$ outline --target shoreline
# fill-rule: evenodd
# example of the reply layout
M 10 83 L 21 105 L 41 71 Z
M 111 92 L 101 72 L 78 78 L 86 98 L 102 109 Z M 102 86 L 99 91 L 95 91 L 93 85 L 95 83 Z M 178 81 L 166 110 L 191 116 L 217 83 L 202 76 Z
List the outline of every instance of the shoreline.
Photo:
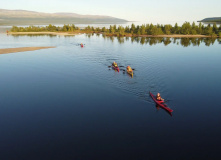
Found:
M 77 35 L 90 33 L 101 34 L 111 37 L 117 37 L 117 35 L 115 34 L 107 34 L 100 32 L 78 32 L 74 33 L 66 32 L 9 32 L 6 34 L 11 35 L 51 35 L 68 36 L 73 36 Z M 206 35 L 183 35 L 179 34 L 163 35 L 135 35 L 128 34 L 119 37 L 142 37 L 159 38 L 218 38 L 218 36 L 213 37 Z
M 53 35 L 68 36 L 73 36 L 81 34 L 82 33 L 76 33 L 62 32 L 9 32 L 6 34 L 11 35 Z
M 150 37 L 154 38 L 158 38 L 156 37 L 161 38 L 211 38 L 211 36 L 201 35 L 182 35 L 177 34 L 173 35 L 141 35 L 136 37 L 149 37 L 152 38 Z
M 21 52 L 32 51 L 44 49 L 55 48 L 57 48 L 53 46 L 49 46 L 47 47 L 26 47 L 12 48 L 8 48 L 0 49 L 0 54 L 5 54 L 12 53 Z

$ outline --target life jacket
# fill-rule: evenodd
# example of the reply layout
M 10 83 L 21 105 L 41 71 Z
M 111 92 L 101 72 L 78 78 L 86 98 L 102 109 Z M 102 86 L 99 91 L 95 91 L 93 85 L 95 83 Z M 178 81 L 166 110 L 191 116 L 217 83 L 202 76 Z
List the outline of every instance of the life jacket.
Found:
M 128 71 L 132 71 L 132 69 L 129 65 L 127 68 Z
M 112 66 L 117 67 L 117 63 L 116 62 L 112 64 L 114 65 Z
M 162 97 L 161 99 L 161 96 L 156 96 L 156 99 L 159 101 L 161 101 Z

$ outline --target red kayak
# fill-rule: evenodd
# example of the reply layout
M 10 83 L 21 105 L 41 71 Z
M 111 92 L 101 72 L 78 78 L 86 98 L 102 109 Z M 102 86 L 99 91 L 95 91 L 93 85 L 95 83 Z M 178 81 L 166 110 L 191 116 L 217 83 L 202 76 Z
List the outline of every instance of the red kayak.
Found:
M 118 71 L 119 73 L 119 67 L 118 66 L 116 67 L 112 65 L 112 67 L 113 69 Z
M 158 105 L 162 108 L 171 113 L 172 112 L 174 111 L 168 107 L 166 106 L 168 105 L 164 104 L 164 101 L 160 101 L 156 100 L 155 96 L 150 92 L 149 93 L 150 95 L 157 105 Z

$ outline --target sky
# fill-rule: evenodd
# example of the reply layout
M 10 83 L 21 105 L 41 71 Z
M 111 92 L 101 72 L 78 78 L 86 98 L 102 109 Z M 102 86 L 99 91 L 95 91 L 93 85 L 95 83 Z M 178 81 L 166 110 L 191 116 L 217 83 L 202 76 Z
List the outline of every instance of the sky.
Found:
M 163 23 L 161 24 L 177 22 L 179 23 L 187 21 L 190 22 L 201 20 L 208 17 L 221 17 L 221 10 L 220 8 L 221 4 L 221 0 L 138 0 L 134 1 L 130 0 L 71 0 L 4 0 L 6 1 L 1 0 L 0 5 L 0 9 L 12 9 L 10 10 L 18 9 L 49 13 L 62 12 L 69 12 L 81 14 L 100 15 L 105 15 L 125 19 L 129 21 L 136 21 L 156 23 Z

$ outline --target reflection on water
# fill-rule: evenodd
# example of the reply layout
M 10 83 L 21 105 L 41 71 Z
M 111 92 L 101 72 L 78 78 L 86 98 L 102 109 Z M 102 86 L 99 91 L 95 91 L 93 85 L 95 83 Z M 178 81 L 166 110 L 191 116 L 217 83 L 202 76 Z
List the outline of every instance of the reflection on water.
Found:
M 45 39 L 49 40 L 51 45 L 57 44 L 57 46 L 65 46 L 65 48 L 61 51 L 65 53 L 61 57 L 68 57 L 67 59 L 69 60 L 70 53 L 75 52 L 77 48 L 72 48 L 75 46 L 79 46 L 79 43 L 86 43 L 86 47 L 79 51 L 86 54 L 77 54 L 76 58 L 82 59 L 88 63 L 86 64 L 93 62 L 97 64 L 101 64 L 105 67 L 110 65 L 113 61 L 117 61 L 121 67 L 120 68 L 121 72 L 128 65 L 130 65 L 137 70 L 135 70 L 133 80 L 128 81 L 128 83 L 125 83 L 125 77 L 118 77 L 118 83 L 115 83 L 113 77 L 106 77 L 97 73 L 97 70 L 94 74 L 102 80 L 104 81 L 108 81 L 112 78 L 113 85 L 121 90 L 126 92 L 132 95 L 135 95 L 141 99 L 149 102 L 149 98 L 146 94 L 148 88 L 153 91 L 159 91 L 157 90 L 165 91 L 167 86 L 166 85 L 164 79 L 167 76 L 163 70 L 167 67 L 163 66 L 165 62 L 158 64 L 159 59 L 150 54 L 143 54 L 143 51 L 139 48 L 133 49 L 134 44 L 141 44 L 143 47 L 159 45 L 160 44 L 165 47 L 170 46 L 174 47 L 179 45 L 185 47 L 194 46 L 198 46 L 202 45 L 207 46 L 213 45 L 217 40 L 220 44 L 220 39 L 208 38 L 166 38 L 158 37 L 160 38 L 140 37 L 114 37 L 106 36 L 102 34 L 93 33 L 72 37 L 66 37 L 54 35 L 12 35 L 16 39 L 21 36 L 23 40 L 30 37 L 36 37 L 36 39 L 32 40 L 34 43 L 39 45 L 39 39 L 43 42 L 42 40 Z M 119 48 L 115 46 L 116 43 L 121 44 L 125 44 L 120 46 L 122 47 L 126 46 L 125 50 L 119 50 Z M 93 40 L 93 44 L 94 45 L 90 46 L 91 40 Z M 137 54 L 131 54 L 129 53 L 139 53 Z M 127 77 L 131 77 L 126 73 Z M 147 72 L 147 75 L 143 74 L 143 73 Z M 59 37 L 59 41 L 56 37 Z M 45 43 L 49 43 L 46 40 Z M 92 54 L 94 56 L 89 56 Z
M 207 46 L 213 45 L 215 43 L 216 39 L 220 45 L 221 43 L 221 38 L 181 38 L 177 38 L 159 37 L 122 37 L 106 36 L 103 34 L 95 33 L 91 33 L 93 34 L 86 34 L 85 33 L 86 37 L 90 38 L 93 36 L 99 37 L 102 36 L 103 38 L 111 41 L 114 42 L 114 40 L 117 40 L 119 44 L 123 44 L 126 41 L 130 41 L 133 43 L 140 43 L 141 45 L 148 44 L 151 46 L 154 45 L 163 43 L 166 47 L 167 46 L 172 43 L 174 44 L 181 45 L 185 47 L 191 46 L 199 46 L 202 44 L 206 45 Z M 26 35 L 12 35 L 10 36 L 17 37 L 23 36 L 32 37 L 60 37 L 59 35 L 55 35 L 47 34 L 49 35 L 35 34 L 30 34 Z M 73 37 L 76 35 L 70 35 Z
M 150 46 L 162 43 L 166 46 L 167 46 L 172 43 L 174 44 L 181 45 L 185 47 L 191 46 L 201 46 L 199 45 L 204 44 L 207 46 L 213 45 L 214 44 L 216 40 L 220 43 L 221 39 L 213 38 L 171 38 L 165 37 L 167 38 L 161 37 L 125 37 L 118 37 L 108 36 L 102 35 L 103 38 L 109 40 L 111 40 L 113 43 L 115 39 L 116 40 L 121 44 L 125 42 L 125 41 L 129 41 L 129 40 L 133 43 L 139 43 L 143 45 L 145 44 L 149 44 Z M 86 37 L 91 38 L 91 36 L 94 36 L 94 34 L 86 34 Z M 97 37 L 101 36 L 99 35 L 101 34 L 96 34 Z
M 214 159 L 220 156 L 218 151 L 221 137 L 220 120 L 221 107 L 219 101 L 213 101 L 219 98 L 221 90 L 220 83 L 221 79 L 220 68 L 221 68 L 220 39 L 200 38 L 161 38 L 121 37 L 106 37 L 102 35 L 95 34 L 93 35 L 82 35 L 71 37 L 43 35 L 21 36 L 0 35 L 0 48 L 43 46 L 55 46 L 57 48 L 12 54 L 0 55 L 0 72 L 1 78 L 0 89 L 0 123 L 1 129 L 0 136 L 2 140 L 0 144 L 1 152 L 1 159 L 29 159 L 32 155 L 37 159 L 62 159 L 65 154 L 70 159 L 92 159 L 118 159 L 123 156 L 127 159 L 171 159 Z M 166 99 L 173 99 L 165 103 L 174 110 L 172 119 L 162 108 L 156 113 L 155 103 L 149 95 L 149 90 L 155 95 L 158 91 Z M 121 68 L 119 73 L 108 68 L 115 60 Z M 122 71 L 129 65 L 134 69 L 134 78 Z M 79 47 L 80 42 L 87 45 L 83 48 Z M 17 154 L 10 154 L 13 150 Z M 202 148 L 206 151 L 202 153 Z M 138 158 L 136 153 L 140 153 Z

